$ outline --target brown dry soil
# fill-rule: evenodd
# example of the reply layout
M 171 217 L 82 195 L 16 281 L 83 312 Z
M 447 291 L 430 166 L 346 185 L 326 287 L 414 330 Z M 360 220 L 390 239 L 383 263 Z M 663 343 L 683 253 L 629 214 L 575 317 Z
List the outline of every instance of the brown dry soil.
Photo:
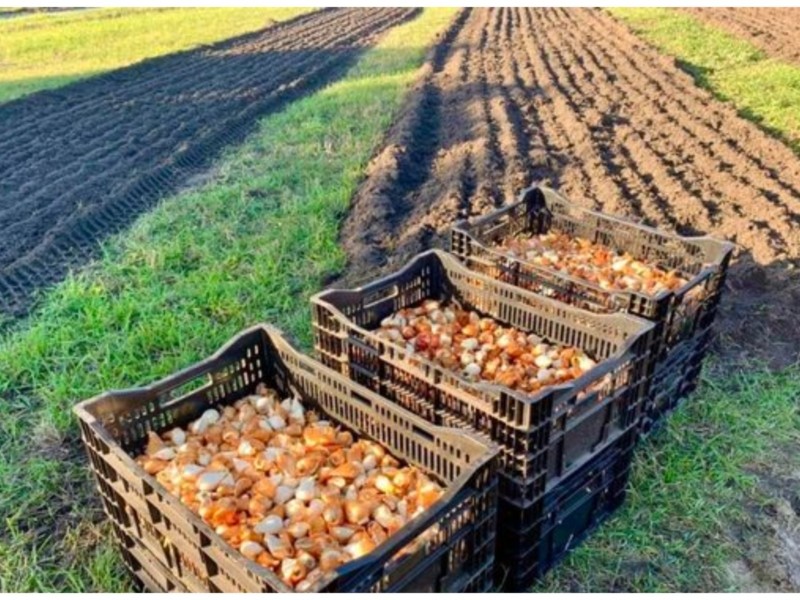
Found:
M 722 372 L 757 360 L 777 369 L 799 360 L 800 322 L 795 314 L 800 303 L 800 160 L 792 151 L 695 85 L 691 77 L 603 11 L 585 9 L 500 9 L 463 11 L 431 55 L 415 90 L 370 166 L 343 227 L 342 240 L 351 265 L 331 285 L 349 288 L 392 270 L 426 247 L 446 247 L 448 227 L 457 219 L 475 217 L 513 200 L 521 188 L 539 180 L 551 184 L 577 203 L 629 217 L 685 235 L 710 235 L 728 239 L 738 244 L 717 322 L 716 369 Z M 798 472 L 778 477 L 766 466 L 756 470 L 769 506 L 752 506 L 751 530 L 730 533 L 742 542 L 742 561 L 729 566 L 731 580 L 742 590 L 800 590 L 800 499 L 797 495 Z
M 282 108 L 286 103 L 316 89 L 343 74 L 363 50 L 373 44 L 385 31 L 416 14 L 417 9 L 334 9 L 314 12 L 264 30 L 217 44 L 150 60 L 52 91 L 45 91 L 0 106 L 0 253 L 0 314 L 19 316 L 29 310 L 36 290 L 61 279 L 71 267 L 80 266 L 94 255 L 102 238 L 125 227 L 162 197 L 180 189 L 208 167 L 225 148 L 243 139 L 261 117 Z
M 355 285 L 398 266 L 428 246 L 446 247 L 448 228 L 456 219 L 477 216 L 513 200 L 521 188 L 537 181 L 545 181 L 579 204 L 623 215 L 685 235 L 711 235 L 735 241 L 737 248 L 718 320 L 716 349 L 726 363 L 759 360 L 778 368 L 798 360 L 800 324 L 795 311 L 800 302 L 800 160 L 791 150 L 697 86 L 689 76 L 606 13 L 588 9 L 499 9 L 464 11 L 433 54 L 417 88 L 371 164 L 343 228 L 342 241 L 353 266 L 335 285 Z
M 770 8 L 738 7 L 736 8 L 690 8 L 686 10 L 707 23 L 749 41 L 772 57 L 800 63 L 800 8 Z

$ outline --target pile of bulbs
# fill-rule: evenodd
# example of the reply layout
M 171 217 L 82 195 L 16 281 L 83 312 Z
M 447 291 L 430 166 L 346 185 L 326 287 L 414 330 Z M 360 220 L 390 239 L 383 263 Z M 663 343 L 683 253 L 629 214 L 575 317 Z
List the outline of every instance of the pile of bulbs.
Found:
M 642 260 L 637 260 L 627 252 L 619 253 L 608 247 L 580 237 L 573 237 L 561 232 L 548 233 L 508 239 L 499 244 L 499 248 L 513 257 L 538 266 L 548 268 L 573 277 L 585 280 L 606 290 L 639 292 L 649 295 L 656 295 L 664 291 L 674 291 L 686 284 L 687 280 L 679 275 L 675 270 L 663 270 L 652 264 Z
M 297 398 L 284 399 L 262 384 L 256 393 L 220 410 L 208 409 L 185 429 L 176 428 L 160 436 L 151 431 L 144 454 L 136 459 L 139 464 L 246 557 L 272 570 L 287 584 L 298 591 L 307 591 L 325 574 L 368 553 L 440 498 L 444 490 L 417 468 L 402 465 L 379 444 L 359 438 L 305 409 Z
M 579 377 L 597 365 L 581 348 L 546 343 L 542 338 L 511 327 L 504 327 L 492 318 L 481 317 L 477 312 L 464 310 L 456 303 L 443 304 L 435 300 L 427 300 L 418 306 L 401 310 L 382 320 L 377 336 L 405 347 L 408 358 L 423 357 L 474 382 L 485 381 L 525 392 L 534 392 L 546 386 L 567 382 Z

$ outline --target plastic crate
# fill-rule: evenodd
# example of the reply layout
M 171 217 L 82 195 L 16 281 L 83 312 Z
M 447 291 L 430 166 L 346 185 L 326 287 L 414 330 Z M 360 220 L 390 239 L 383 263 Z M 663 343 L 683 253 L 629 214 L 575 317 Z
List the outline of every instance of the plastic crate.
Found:
M 500 516 L 498 531 L 497 581 L 504 590 L 518 592 L 528 591 L 532 585 L 579 545 L 624 502 L 637 434 L 632 432 L 608 448 L 537 501 L 524 506 L 501 499 L 497 509 Z
M 500 494 L 523 502 L 537 499 L 550 487 L 628 431 L 639 426 L 640 409 L 647 392 L 651 323 L 625 315 L 597 315 L 511 286 L 465 268 L 454 256 L 434 250 L 418 255 L 401 270 L 356 290 L 329 290 L 312 297 L 315 347 L 322 362 L 439 425 L 470 428 L 483 434 L 501 446 Z M 426 298 L 441 300 L 457 299 L 463 306 L 528 332 L 533 332 L 553 342 L 579 346 L 594 356 L 600 364 L 577 380 L 529 394 L 484 382 L 474 383 L 419 356 L 410 362 L 403 347 L 379 338 L 374 332 L 382 319 L 400 309 L 416 304 Z
M 496 448 L 472 434 L 434 426 L 294 350 L 275 329 L 259 325 L 237 335 L 213 356 L 148 387 L 106 393 L 76 406 L 83 438 L 105 511 L 114 526 L 125 562 L 136 577 L 153 591 L 223 591 L 236 592 L 291 591 L 273 572 L 249 560 L 224 542 L 211 528 L 137 465 L 131 456 L 140 452 L 149 430 L 160 432 L 196 419 L 206 408 L 229 404 L 253 392 L 262 381 L 284 394 L 298 393 L 305 404 L 359 435 L 380 442 L 399 458 L 425 471 L 446 486 L 445 494 L 434 506 L 411 522 L 368 555 L 344 565 L 318 582 L 313 591 L 485 591 L 492 585 L 495 545 L 497 488 Z M 424 544 L 408 547 L 425 531 L 430 538 Z
M 183 586 L 180 580 L 171 573 L 168 569 L 153 558 L 148 549 L 115 525 L 114 529 L 123 561 L 131 572 L 138 583 L 145 589 L 153 593 L 174 592 L 183 593 L 193 591 Z
M 673 347 L 665 359 L 656 363 L 654 372 L 651 378 L 650 393 L 642 423 L 642 432 L 647 435 L 658 429 L 663 423 L 665 418 L 690 394 L 696 389 L 702 368 L 702 364 L 713 338 L 711 326 Z
M 682 237 L 577 206 L 550 188 L 532 185 L 521 193 L 518 201 L 471 222 L 461 221 L 451 229 L 451 251 L 471 269 L 508 283 L 599 313 L 622 312 L 648 319 L 656 325 L 651 355 L 654 361 L 653 371 L 664 370 L 674 352 L 680 353 L 682 343 L 696 346 L 698 338 L 706 334 L 714 320 L 734 245 L 707 237 Z M 495 245 L 518 234 L 541 234 L 552 230 L 563 232 L 588 239 L 680 271 L 689 281 L 680 289 L 651 296 L 639 292 L 606 290 L 585 280 L 512 257 Z M 647 413 L 653 416 L 661 416 L 651 398 Z M 653 395 L 663 395 L 664 389 L 653 386 Z M 705 351 L 694 357 L 702 363 Z

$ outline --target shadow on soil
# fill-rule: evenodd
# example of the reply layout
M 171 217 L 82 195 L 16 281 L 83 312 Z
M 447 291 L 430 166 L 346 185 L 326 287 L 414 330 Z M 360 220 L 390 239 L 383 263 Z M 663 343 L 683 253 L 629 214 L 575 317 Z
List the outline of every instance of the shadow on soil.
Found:
M 730 267 L 722 302 L 720 306 L 715 327 L 718 333 L 714 343 L 714 351 L 727 363 L 731 363 L 732 367 L 746 366 L 752 369 L 753 365 L 761 364 L 776 370 L 800 363 L 800 322 L 797 318 L 797 308 L 800 304 L 800 266 L 797 261 L 781 260 L 765 265 L 758 264 L 747 251 L 742 251 Z

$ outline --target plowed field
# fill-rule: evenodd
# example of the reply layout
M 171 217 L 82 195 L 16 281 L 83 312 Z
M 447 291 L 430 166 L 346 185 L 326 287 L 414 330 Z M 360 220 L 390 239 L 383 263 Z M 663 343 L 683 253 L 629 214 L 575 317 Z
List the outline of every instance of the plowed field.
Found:
M 769 56 L 800 63 L 800 8 L 770 8 L 739 7 L 735 8 L 689 8 L 689 12 L 710 24 L 721 28 L 732 34 L 746 39 L 766 52 Z
M 163 196 L 184 186 L 194 175 L 204 172 L 223 148 L 242 139 L 260 117 L 335 78 L 386 30 L 416 14 L 412 9 L 322 10 L 277 26 L 216 45 L 152 60 L 51 92 L 44 92 L 0 106 L 0 259 L 0 312 L 19 315 L 28 309 L 34 290 L 62 278 L 70 267 L 85 263 L 105 236 L 124 227 Z
M 365 280 L 387 264 L 397 266 L 429 244 L 444 246 L 446 230 L 455 219 L 479 215 L 512 200 L 522 187 L 540 179 L 560 189 L 572 200 L 688 235 L 708 234 L 728 238 L 740 246 L 719 320 L 719 349 L 729 358 L 762 357 L 779 366 L 797 357 L 800 327 L 791 307 L 800 305 L 800 161 L 784 144 L 770 137 L 693 83 L 690 77 L 605 12 L 587 9 L 494 9 L 465 12 L 431 58 L 428 73 L 392 130 L 360 189 L 342 236 L 354 269 L 343 277 L 349 283 Z

